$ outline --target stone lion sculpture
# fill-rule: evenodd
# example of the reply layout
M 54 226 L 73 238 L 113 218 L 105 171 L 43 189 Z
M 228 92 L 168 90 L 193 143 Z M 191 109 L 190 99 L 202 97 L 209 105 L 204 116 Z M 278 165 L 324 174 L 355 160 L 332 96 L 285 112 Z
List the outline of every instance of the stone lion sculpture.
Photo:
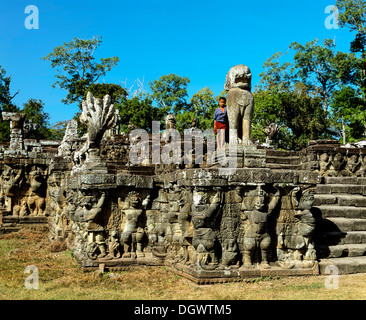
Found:
M 175 129 L 176 127 L 176 120 L 174 115 L 169 113 L 169 115 L 168 113 L 165 120 L 166 124 L 166 128 L 167 130 L 170 129 Z
M 237 136 L 242 144 L 247 145 L 252 144 L 250 138 L 251 121 L 252 119 L 254 107 L 254 100 L 251 91 L 251 81 L 252 75 L 250 69 L 244 65 L 236 65 L 230 69 L 227 75 L 224 90 L 228 91 L 227 98 L 227 111 L 229 123 L 229 129 L 237 129 Z M 237 142 L 236 136 L 230 131 L 230 144 L 236 144 Z

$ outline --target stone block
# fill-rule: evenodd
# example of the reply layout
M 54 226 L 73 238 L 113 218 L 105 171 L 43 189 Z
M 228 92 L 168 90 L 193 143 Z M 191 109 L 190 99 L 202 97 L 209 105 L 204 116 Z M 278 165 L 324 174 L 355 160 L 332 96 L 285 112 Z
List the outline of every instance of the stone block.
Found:
M 179 206 L 177 202 L 172 202 L 174 203 L 170 203 L 169 206 L 169 211 L 172 212 L 179 212 Z
M 138 188 L 143 188 L 152 189 L 154 183 L 152 178 L 151 177 L 143 176 L 136 175 L 135 178 L 135 187 Z
M 178 201 L 180 197 L 180 193 L 168 193 L 167 196 L 168 196 L 168 200 L 171 201 Z
M 121 174 L 117 174 L 117 186 L 120 186 L 131 187 L 135 186 L 136 182 L 136 176 Z
M 266 167 L 266 150 L 256 149 L 244 149 L 244 167 L 251 168 L 262 168 Z
M 349 206 L 362 207 L 366 207 L 366 197 L 362 196 L 346 195 L 342 196 L 337 196 L 339 206 Z
M 227 186 L 227 179 L 224 179 L 214 178 L 209 180 L 203 179 L 197 179 L 191 180 L 191 182 L 190 186 L 194 186 L 211 187 L 222 187 Z
M 364 189 L 365 189 L 363 185 L 352 185 L 334 184 L 322 185 L 318 184 L 316 188 L 316 193 L 319 194 L 347 194 L 351 195 L 354 194 L 363 195 L 365 191 Z
M 160 208 L 161 212 L 168 212 L 170 211 L 170 207 L 169 204 L 165 203 L 160 203 Z
M 334 205 L 337 203 L 338 199 L 335 195 L 330 194 L 328 195 L 324 195 L 316 194 L 314 197 L 314 201 L 313 205 L 315 206 L 326 205 Z
M 244 167 L 249 168 L 265 168 L 266 166 L 266 161 L 264 157 L 264 159 L 252 158 L 248 157 L 244 157 Z
M 152 210 L 160 210 L 160 202 L 156 201 L 153 201 L 151 207 Z
M 327 267 L 327 266 L 331 265 L 332 266 L 336 266 L 338 269 L 339 274 L 349 274 L 356 273 L 358 269 L 360 262 L 363 264 L 366 264 L 366 258 L 362 259 L 362 262 L 357 260 L 356 258 L 335 258 L 331 259 L 322 259 L 319 264 L 319 270 L 321 274 L 330 274 L 325 272 Z
M 339 217 L 355 219 L 362 219 L 366 218 L 366 208 L 351 207 L 345 206 L 332 206 L 330 205 L 328 206 L 323 205 L 318 207 L 313 207 L 319 209 L 323 218 L 334 217 Z
M 111 174 L 81 174 L 81 178 L 80 182 L 83 184 L 88 185 L 95 185 L 114 184 L 115 182 L 115 176 Z
M 316 172 L 312 172 L 305 170 L 297 170 L 298 178 L 298 183 L 305 184 L 318 184 L 319 182 L 319 176 Z

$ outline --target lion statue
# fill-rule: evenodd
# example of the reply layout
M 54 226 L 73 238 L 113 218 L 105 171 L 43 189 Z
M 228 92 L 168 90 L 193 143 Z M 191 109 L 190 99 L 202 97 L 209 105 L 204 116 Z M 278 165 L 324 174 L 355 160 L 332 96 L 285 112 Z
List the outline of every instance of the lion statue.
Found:
M 166 129 L 175 129 L 176 127 L 176 120 L 174 115 L 169 113 L 166 117 L 165 121 L 166 125 Z
M 227 98 L 227 110 L 230 134 L 229 137 L 229 144 L 235 144 L 239 142 L 245 145 L 249 145 L 252 144 L 250 137 L 251 122 L 254 108 L 254 100 L 251 91 L 251 81 L 252 75 L 250 69 L 244 65 L 236 65 L 230 69 L 227 75 L 224 90 L 228 91 Z M 231 129 L 237 130 L 237 138 L 236 136 Z

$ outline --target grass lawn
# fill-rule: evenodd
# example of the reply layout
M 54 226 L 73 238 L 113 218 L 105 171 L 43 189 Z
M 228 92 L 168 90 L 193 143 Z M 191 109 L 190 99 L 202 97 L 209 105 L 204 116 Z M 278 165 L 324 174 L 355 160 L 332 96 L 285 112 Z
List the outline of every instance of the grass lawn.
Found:
M 47 238 L 44 233 L 24 231 L 0 236 L 0 300 L 10 299 L 21 300 L 27 299 L 36 300 L 117 300 L 121 299 L 146 300 L 189 300 L 193 299 L 198 300 L 298 300 L 328 300 L 349 299 L 362 300 L 366 299 L 366 274 L 362 274 L 339 276 L 339 289 L 325 289 L 325 276 L 297 277 L 266 279 L 248 279 L 241 282 L 200 286 L 194 284 L 190 281 L 174 274 L 164 267 L 140 268 L 133 271 L 110 273 L 106 273 L 102 276 L 97 276 L 92 273 L 84 273 L 68 251 L 55 253 L 50 252 Z M 25 274 L 25 268 L 30 265 L 38 267 L 39 277 L 39 289 L 26 289 L 25 280 L 30 274 Z

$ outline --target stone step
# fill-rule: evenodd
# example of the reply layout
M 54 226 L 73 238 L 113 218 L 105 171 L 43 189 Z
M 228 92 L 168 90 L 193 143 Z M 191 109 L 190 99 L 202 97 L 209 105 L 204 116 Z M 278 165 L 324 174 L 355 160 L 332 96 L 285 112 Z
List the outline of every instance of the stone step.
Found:
M 48 217 L 44 216 L 26 216 L 22 217 L 18 216 L 4 216 L 2 219 L 2 223 L 5 224 L 9 223 L 12 224 L 23 224 L 42 223 L 48 223 Z
M 366 244 L 366 231 L 352 231 L 346 232 L 337 231 L 333 231 L 329 232 L 324 232 L 313 237 L 317 246 L 321 246 L 326 245 L 330 246 L 334 245 L 357 244 Z
M 6 227 L 0 226 L 0 234 L 4 234 L 13 232 L 17 232 L 22 228 L 18 227 Z
M 329 217 L 329 218 L 317 220 L 317 224 L 318 232 L 341 231 L 339 232 L 360 231 L 365 231 L 366 229 L 366 219 L 352 219 L 340 217 Z
M 314 201 L 313 206 L 328 205 L 350 206 L 361 207 L 366 207 L 366 196 L 358 195 L 335 194 L 334 194 L 315 194 L 314 197 Z
M 266 163 L 266 167 L 268 168 L 275 169 L 294 170 L 300 170 L 302 167 L 300 163 L 300 165 L 294 164 L 288 164 L 270 163 Z
M 338 270 L 338 274 L 364 273 L 366 272 L 366 257 L 362 256 L 363 257 L 347 257 L 339 258 L 321 259 L 319 263 L 319 268 L 320 274 L 334 274 L 334 270 L 326 270 L 327 266 L 336 266 Z
M 324 245 L 316 247 L 317 256 L 321 259 L 326 258 L 333 258 L 350 257 L 354 257 L 365 256 L 366 254 L 366 244 L 362 243 L 363 244 L 346 244 L 342 245 L 328 246 Z
M 12 214 L 12 212 L 11 211 L 1 210 L 0 211 L 1 211 L 1 215 L 4 217 L 5 216 L 11 216 Z
M 12 227 L 18 227 L 18 224 L 16 223 L 1 223 L 1 224 L 0 226 L 5 228 Z
M 322 218 L 338 218 L 361 219 L 366 219 L 366 207 L 345 206 L 331 205 L 323 205 L 319 206 L 315 206 L 311 209 L 315 217 Z
M 325 184 L 339 184 L 358 185 L 366 185 L 366 178 L 358 177 L 325 177 L 324 180 Z
M 276 150 L 266 149 L 266 157 L 299 157 L 301 156 L 301 152 L 297 151 L 284 151 Z
M 136 167 L 128 166 L 130 167 L 118 168 L 116 169 L 114 173 L 123 173 L 133 175 L 141 175 L 150 176 L 155 174 L 155 167 L 148 166 L 144 167 L 145 166 Z M 112 172 L 113 172 L 112 168 L 111 171 Z
M 366 195 L 366 187 L 365 185 L 353 184 L 318 184 L 315 189 L 315 193 L 324 195 L 327 194 L 339 194 L 358 195 Z
M 284 157 L 274 156 L 266 156 L 266 160 L 267 164 L 269 163 L 288 164 L 299 165 L 301 164 L 301 160 L 300 157 L 288 156 Z

